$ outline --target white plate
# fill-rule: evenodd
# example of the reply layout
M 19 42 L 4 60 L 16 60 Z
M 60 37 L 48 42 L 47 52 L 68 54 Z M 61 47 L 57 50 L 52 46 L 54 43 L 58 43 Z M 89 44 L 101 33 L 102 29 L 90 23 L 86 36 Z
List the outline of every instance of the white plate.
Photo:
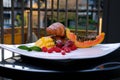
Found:
M 14 45 L 0 44 L 0 47 L 8 50 L 19 54 L 22 55 L 30 57 L 38 58 L 47 59 L 81 59 L 94 58 L 101 57 L 109 54 L 114 51 L 120 47 L 120 43 L 111 43 L 107 44 L 99 44 L 95 46 L 88 48 L 80 48 L 74 51 L 70 51 L 72 52 L 65 54 L 67 55 L 61 55 L 63 54 L 53 52 L 53 53 L 50 54 L 46 52 L 45 54 L 45 52 L 41 52 L 31 51 L 30 52 L 25 50 L 22 50 L 16 47 L 20 46 L 18 45 Z M 35 43 L 31 43 L 27 44 L 20 44 L 20 45 L 33 46 L 34 44 Z

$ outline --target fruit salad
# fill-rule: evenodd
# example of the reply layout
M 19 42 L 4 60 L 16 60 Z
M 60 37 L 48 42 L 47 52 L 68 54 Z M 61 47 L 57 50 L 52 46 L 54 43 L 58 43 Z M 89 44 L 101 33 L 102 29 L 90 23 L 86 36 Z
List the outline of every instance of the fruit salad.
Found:
M 96 36 L 94 40 L 89 40 L 83 41 L 79 39 L 78 39 L 77 35 L 76 35 L 72 32 L 71 32 L 69 28 L 65 28 L 65 26 L 61 23 L 57 22 L 52 24 L 48 27 L 47 27 L 46 31 L 48 34 L 48 36 L 41 37 L 41 38 L 34 43 L 36 44 L 31 47 L 23 46 L 19 46 L 18 48 L 29 51 L 41 51 L 47 53 L 62 53 L 60 54 L 64 55 L 71 52 L 72 51 L 76 50 L 78 48 L 87 48 L 93 46 L 94 46 L 100 43 L 104 40 L 105 34 L 104 32 L 103 32 L 97 36 Z

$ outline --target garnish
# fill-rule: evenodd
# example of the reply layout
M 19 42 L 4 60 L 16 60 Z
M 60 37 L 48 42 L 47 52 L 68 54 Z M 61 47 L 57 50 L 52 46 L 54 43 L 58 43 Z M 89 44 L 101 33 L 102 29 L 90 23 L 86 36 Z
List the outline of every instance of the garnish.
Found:
M 38 51 L 38 52 L 43 50 L 40 50 L 42 49 L 37 46 L 33 46 L 29 48 L 34 51 Z
M 41 48 L 37 47 L 38 46 L 33 46 L 29 47 L 24 45 L 18 46 L 19 49 L 30 51 L 39 51 L 37 52 L 41 51 Z
M 18 48 L 23 50 L 32 51 L 32 49 L 24 45 L 20 45 L 22 46 L 18 46 Z

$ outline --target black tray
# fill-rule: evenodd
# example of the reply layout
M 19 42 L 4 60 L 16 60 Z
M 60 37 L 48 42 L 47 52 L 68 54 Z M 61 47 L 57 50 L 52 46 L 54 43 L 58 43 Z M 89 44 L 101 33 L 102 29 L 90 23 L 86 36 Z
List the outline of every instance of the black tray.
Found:
M 88 80 L 90 79 L 95 80 L 99 79 L 104 80 L 110 80 L 115 78 L 120 77 L 120 59 L 119 59 L 120 57 L 117 57 L 118 54 L 116 54 L 115 58 L 108 62 L 105 62 L 101 64 L 96 64 L 97 66 L 91 64 L 90 67 L 86 68 L 87 69 L 82 69 L 80 68 L 76 70 L 70 70 L 66 71 L 62 70 L 63 71 L 58 70 L 54 70 L 49 68 L 50 69 L 46 68 L 50 66 L 51 65 L 44 67 L 46 66 L 42 67 L 40 65 L 36 66 L 38 65 L 31 65 L 36 63 L 36 62 L 31 60 L 32 62 L 31 64 L 30 61 L 26 63 L 26 60 L 24 62 L 24 59 L 30 59 L 31 58 L 27 58 L 22 56 L 22 58 L 19 56 L 12 57 L 0 62 L 0 76 L 1 76 L 14 79 L 17 80 L 21 79 L 22 80 L 27 79 L 31 80 L 40 79 L 46 80 L 50 79 L 55 80 L 76 79 L 76 78 L 79 79 L 84 79 Z M 117 53 L 120 51 L 114 51 Z M 18 57 L 17 59 L 14 57 Z M 15 60 L 15 62 L 12 61 Z

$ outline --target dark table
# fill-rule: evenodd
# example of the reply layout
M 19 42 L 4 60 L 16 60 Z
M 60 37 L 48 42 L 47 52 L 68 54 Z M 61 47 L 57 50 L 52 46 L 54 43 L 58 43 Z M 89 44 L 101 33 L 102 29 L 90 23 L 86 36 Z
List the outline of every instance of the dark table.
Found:
M 110 55 L 109 56 L 105 56 L 105 58 L 98 59 L 101 60 L 106 59 L 106 61 L 104 63 L 95 65 L 90 67 L 91 68 L 85 69 L 69 70 L 66 71 L 62 70 L 46 69 L 46 68 L 35 65 L 28 63 L 29 62 L 35 63 L 36 65 L 36 62 L 27 58 L 28 57 L 22 58 L 24 57 L 20 55 L 13 57 L 11 57 L 0 62 L 0 76 L 13 79 L 17 80 L 21 79 L 22 80 L 26 80 L 24 79 L 29 80 L 59 80 L 72 79 L 76 79 L 81 80 L 79 79 L 88 80 L 111 80 L 117 78 L 119 78 L 120 76 L 120 58 L 119 53 L 120 55 L 120 51 L 119 49 L 115 51 Z M 28 59 L 28 62 L 25 62 L 24 59 Z M 96 61 L 96 63 L 98 62 L 100 61 Z M 112 57 L 112 58 L 109 57 L 113 56 Z M 109 59 L 111 60 L 108 60 Z

